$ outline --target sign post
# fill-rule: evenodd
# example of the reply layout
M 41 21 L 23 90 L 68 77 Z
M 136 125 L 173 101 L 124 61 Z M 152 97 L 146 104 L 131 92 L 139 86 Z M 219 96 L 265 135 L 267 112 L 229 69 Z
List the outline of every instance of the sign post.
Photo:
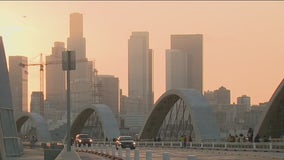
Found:
M 75 70 L 76 68 L 75 55 L 75 51 L 63 51 L 62 54 L 62 69 L 66 71 L 67 75 L 67 137 L 66 141 L 67 145 L 67 152 L 70 152 L 71 150 L 71 145 L 70 128 L 70 70 Z

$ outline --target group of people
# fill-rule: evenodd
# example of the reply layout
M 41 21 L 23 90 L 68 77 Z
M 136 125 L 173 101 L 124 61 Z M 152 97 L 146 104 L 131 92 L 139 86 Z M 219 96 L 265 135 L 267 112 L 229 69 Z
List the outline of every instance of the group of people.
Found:
M 269 142 L 270 138 L 269 138 L 265 136 L 264 135 L 262 139 L 258 134 L 254 137 L 253 129 L 251 128 L 249 128 L 247 134 L 247 136 L 244 136 L 243 134 L 232 136 L 230 133 L 228 138 L 227 141 L 230 142 L 247 142 L 245 141 L 252 142 Z
M 192 139 L 190 135 L 189 136 L 187 140 L 187 137 L 184 135 L 183 134 L 180 138 L 180 140 L 182 143 L 182 147 L 184 147 L 185 149 L 187 142 L 192 142 Z

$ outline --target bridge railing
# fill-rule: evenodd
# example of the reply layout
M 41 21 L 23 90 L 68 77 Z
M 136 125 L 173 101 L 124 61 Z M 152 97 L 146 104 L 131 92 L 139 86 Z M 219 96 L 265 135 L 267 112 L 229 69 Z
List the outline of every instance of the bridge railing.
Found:
M 190 149 L 190 148 L 197 149 L 205 149 L 220 150 L 224 150 L 245 151 L 259 151 L 280 152 L 284 152 L 284 143 L 282 142 L 259 142 L 255 143 L 247 142 L 187 142 L 185 147 L 183 147 L 183 146 L 182 142 L 176 141 L 177 142 L 167 141 L 158 141 L 160 142 L 154 141 L 139 141 L 135 143 L 137 147 L 147 147 L 166 148 L 185 148 Z M 97 141 L 93 142 L 96 144 L 102 144 L 111 146 L 116 144 L 114 143 L 116 142 Z

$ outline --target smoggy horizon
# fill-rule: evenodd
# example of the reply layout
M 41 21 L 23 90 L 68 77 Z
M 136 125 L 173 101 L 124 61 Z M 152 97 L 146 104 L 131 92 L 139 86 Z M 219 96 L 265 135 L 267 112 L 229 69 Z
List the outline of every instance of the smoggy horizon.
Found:
M 170 49 L 170 36 L 176 34 L 203 34 L 203 91 L 215 90 L 223 86 L 231 91 L 231 103 L 236 102 L 236 98 L 245 94 L 251 97 L 252 105 L 268 101 L 283 78 L 283 69 L 284 49 L 283 45 L 284 39 L 284 24 L 283 20 L 284 14 L 284 2 L 208 2 L 204 1 L 198 2 L 189 1 L 183 2 L 166 1 L 154 2 L 131 1 L 121 2 L 98 2 L 94 1 L 78 2 L 74 1 L 70 2 L 65 1 L 59 2 L 54 1 L 44 2 L 12 2 L 0 2 L 0 34 L 3 38 L 7 58 L 16 55 L 28 57 L 30 63 L 38 63 L 40 54 L 51 55 L 51 49 L 56 41 L 64 42 L 66 49 L 69 35 L 69 17 L 71 13 L 78 12 L 83 14 L 83 35 L 86 39 L 86 53 L 88 58 L 95 61 L 95 67 L 100 75 L 113 75 L 118 77 L 123 94 L 128 95 L 127 61 L 128 57 L 127 42 L 132 32 L 139 31 L 149 31 L 149 44 L 154 56 L 154 96 L 155 102 L 165 91 L 165 55 L 166 49 Z M 39 90 L 39 67 L 29 67 L 29 97 L 32 91 Z

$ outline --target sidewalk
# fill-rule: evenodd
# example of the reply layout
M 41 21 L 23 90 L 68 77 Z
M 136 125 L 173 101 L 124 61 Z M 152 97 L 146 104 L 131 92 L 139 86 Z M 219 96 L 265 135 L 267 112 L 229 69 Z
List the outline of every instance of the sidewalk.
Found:
M 21 157 L 17 157 L 18 160 L 44 160 L 44 149 L 42 148 L 37 147 L 35 148 L 24 147 L 24 153 Z
M 44 160 L 44 149 L 40 147 L 31 148 L 29 147 L 24 147 L 24 154 L 20 157 L 12 157 L 8 159 L 10 160 Z M 78 154 L 72 149 L 71 152 L 66 152 L 66 146 L 58 156 L 57 156 L 56 160 L 81 160 Z

